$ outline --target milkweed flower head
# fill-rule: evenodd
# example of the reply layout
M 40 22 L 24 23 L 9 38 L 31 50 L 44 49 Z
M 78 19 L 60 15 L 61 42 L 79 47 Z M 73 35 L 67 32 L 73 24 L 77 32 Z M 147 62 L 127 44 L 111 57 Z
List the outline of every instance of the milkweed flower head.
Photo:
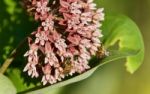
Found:
M 39 0 L 27 0 L 26 3 L 27 10 L 32 14 L 33 14 L 35 20 L 40 22 L 41 23 L 37 29 L 38 30 L 34 31 L 28 39 L 29 43 L 29 49 L 25 54 L 24 56 L 27 57 L 28 62 L 24 69 L 25 73 L 27 71 L 29 76 L 33 77 L 37 77 L 42 76 L 42 80 L 43 84 L 44 85 L 48 83 L 53 84 L 57 82 L 62 80 L 65 76 L 72 75 L 75 73 L 82 73 L 89 69 L 90 67 L 88 63 L 92 56 L 96 55 L 98 48 L 102 46 L 101 45 L 100 37 L 102 37 L 101 30 L 100 31 L 101 23 L 102 20 L 103 22 L 104 18 L 103 8 L 101 8 L 97 9 L 95 3 L 93 3 L 93 0 Z

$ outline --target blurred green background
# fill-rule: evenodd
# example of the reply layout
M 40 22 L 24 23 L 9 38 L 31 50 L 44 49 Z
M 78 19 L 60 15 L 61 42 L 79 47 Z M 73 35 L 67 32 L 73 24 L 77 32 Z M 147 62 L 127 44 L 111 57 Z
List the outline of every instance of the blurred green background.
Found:
M 77 83 L 66 86 L 62 88 L 56 89 L 53 90 L 46 94 L 150 94 L 150 57 L 149 59 L 150 53 L 150 36 L 149 38 L 150 32 L 150 0 L 99 0 L 100 4 L 101 2 L 101 7 L 104 7 L 106 11 L 110 11 L 124 14 L 128 16 L 136 22 L 140 29 L 144 39 L 145 47 L 145 57 L 144 62 L 140 68 L 132 75 L 128 73 L 125 69 L 124 62 L 122 61 L 113 62 L 105 65 L 99 68 L 92 76 L 85 80 Z M 19 0 L 0 0 L 0 62 L 3 62 L 13 48 L 16 47 L 19 42 L 32 31 L 33 31 L 36 25 L 35 25 L 25 12 L 21 7 Z

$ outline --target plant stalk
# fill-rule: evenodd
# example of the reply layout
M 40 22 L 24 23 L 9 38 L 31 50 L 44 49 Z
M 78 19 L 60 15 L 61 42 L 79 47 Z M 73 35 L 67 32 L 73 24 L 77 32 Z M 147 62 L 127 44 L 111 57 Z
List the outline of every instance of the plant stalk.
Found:
M 22 47 L 23 45 L 27 40 L 27 38 L 25 38 L 18 46 L 17 48 L 12 51 L 10 55 L 4 62 L 1 68 L 0 69 L 0 73 L 3 74 L 4 74 L 7 69 L 9 66 L 13 61 L 17 55 L 19 51 Z

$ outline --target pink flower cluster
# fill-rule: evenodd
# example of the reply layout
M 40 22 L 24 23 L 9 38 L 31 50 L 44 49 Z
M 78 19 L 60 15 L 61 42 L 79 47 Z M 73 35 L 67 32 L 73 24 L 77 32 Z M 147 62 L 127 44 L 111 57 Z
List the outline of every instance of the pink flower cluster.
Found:
M 82 73 L 91 67 L 88 64 L 88 62 L 91 58 L 91 56 L 95 55 L 98 50 L 98 47 L 101 47 L 101 43 L 99 38 L 103 36 L 102 35 L 100 29 L 101 25 L 100 21 L 104 20 L 104 17 L 103 8 L 97 9 L 95 3 L 93 3 L 93 0 L 53 0 L 53 2 L 52 2 L 48 0 L 29 0 L 28 3 L 28 10 L 29 10 L 33 13 L 35 20 L 41 22 L 41 24 L 36 31 L 33 32 L 31 37 L 28 38 L 29 42 L 29 47 L 30 49 L 26 52 L 24 56 L 28 57 L 28 62 L 23 71 L 27 71 L 29 76 L 34 77 L 38 77 L 42 75 L 42 79 L 43 85 L 47 84 L 48 83 L 53 84 L 57 82 L 62 80 L 65 76 L 72 75 L 75 73 Z

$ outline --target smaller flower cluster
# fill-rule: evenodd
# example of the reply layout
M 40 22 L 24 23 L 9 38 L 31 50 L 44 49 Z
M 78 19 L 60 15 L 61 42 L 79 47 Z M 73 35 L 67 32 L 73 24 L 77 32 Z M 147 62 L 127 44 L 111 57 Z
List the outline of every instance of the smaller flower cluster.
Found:
M 57 81 L 61 81 L 65 76 L 72 75 L 75 73 L 82 73 L 91 67 L 88 65 L 88 61 L 92 58 L 91 57 L 97 53 L 99 47 L 101 47 L 101 43 L 99 38 L 102 37 L 101 31 L 98 29 L 102 26 L 100 22 L 105 19 L 104 18 L 103 8 L 97 9 L 95 3 L 93 3 L 93 0 L 58 0 L 51 2 L 48 0 L 29 0 L 27 6 L 27 10 L 30 10 L 34 16 L 35 20 L 41 22 L 41 25 L 36 29 L 38 30 L 33 32 L 31 37 L 28 38 L 29 42 L 29 49 L 25 54 L 24 56 L 28 58 L 28 62 L 23 71 L 27 71 L 29 76 L 34 77 L 38 77 L 42 75 L 42 79 L 43 85 L 47 84 L 48 83 L 53 84 L 57 82 Z

